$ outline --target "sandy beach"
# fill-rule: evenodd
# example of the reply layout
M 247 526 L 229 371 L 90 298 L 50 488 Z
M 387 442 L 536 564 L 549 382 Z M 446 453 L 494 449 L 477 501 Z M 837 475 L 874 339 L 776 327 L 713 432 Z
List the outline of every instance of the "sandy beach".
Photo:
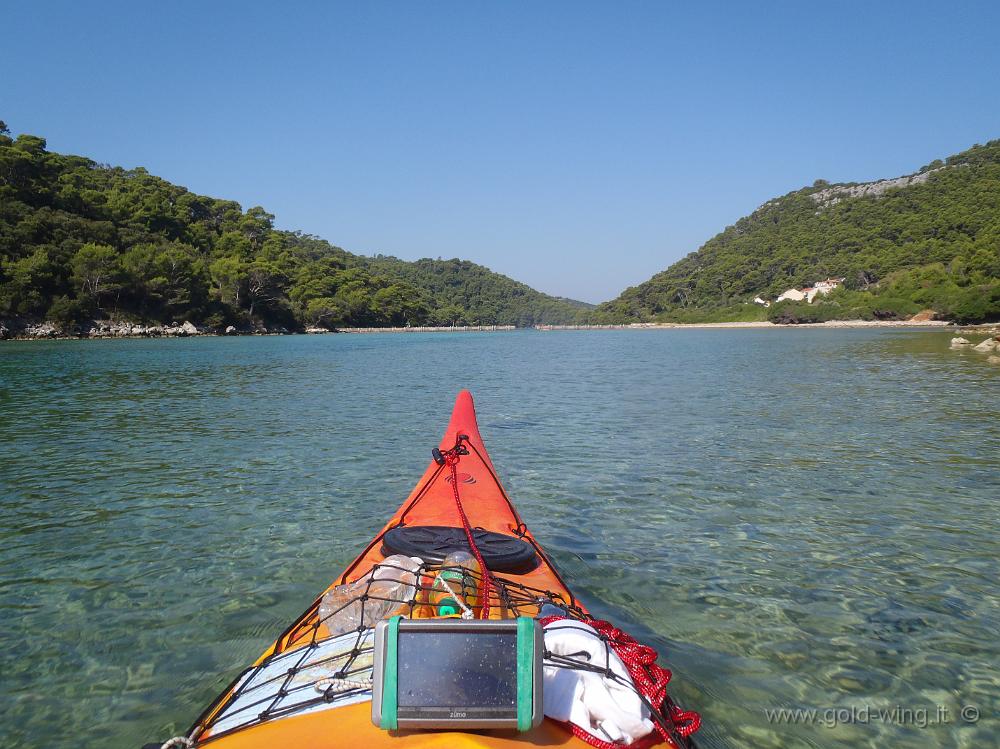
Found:
M 754 328 L 923 328 L 939 329 L 951 327 L 957 329 L 955 325 L 946 321 L 875 321 L 853 320 L 836 320 L 818 323 L 780 324 L 764 321 L 748 321 L 705 323 L 638 323 L 626 325 L 591 325 L 571 326 L 547 325 L 535 326 L 539 330 L 588 330 L 611 329 L 636 330 L 677 329 L 731 329 Z
M 656 324 L 653 327 L 674 328 L 693 328 L 700 329 L 723 328 L 897 328 L 944 328 L 954 324 L 944 321 L 875 321 L 853 320 L 833 320 L 819 323 L 778 324 L 767 321 L 735 322 L 703 323 L 672 324 L 668 323 Z

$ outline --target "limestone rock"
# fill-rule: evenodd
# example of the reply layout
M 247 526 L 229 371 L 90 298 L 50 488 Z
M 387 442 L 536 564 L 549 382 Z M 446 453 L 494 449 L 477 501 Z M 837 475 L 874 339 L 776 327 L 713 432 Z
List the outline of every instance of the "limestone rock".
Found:
M 163 334 L 163 328 L 159 326 L 148 326 L 128 321 L 94 321 L 85 330 L 87 336 L 91 338 L 123 338 L 157 336 Z
M 973 350 L 986 353 L 996 350 L 997 346 L 997 342 L 992 339 L 986 339 L 977 345 L 973 347 Z
M 1000 365 L 1000 356 L 992 355 L 987 358 L 988 363 L 996 365 Z
M 225 332 L 225 335 L 234 335 L 238 332 L 237 331 L 234 325 L 230 325 L 225 328 L 224 334 Z
M 180 327 L 180 335 L 188 336 L 197 335 L 199 331 L 193 324 L 186 320 Z
M 953 337 L 951 340 L 951 347 L 957 347 L 971 344 L 969 340 L 963 337 Z
M 49 322 L 44 322 L 37 325 L 30 325 L 25 328 L 25 336 L 32 338 L 53 338 L 61 335 L 61 330 L 53 324 Z
M 930 175 L 948 167 L 940 167 L 925 172 L 856 185 L 837 185 L 811 194 L 811 198 L 822 207 L 834 205 L 845 198 L 864 197 L 868 196 L 878 197 L 891 189 L 905 188 L 926 182 Z

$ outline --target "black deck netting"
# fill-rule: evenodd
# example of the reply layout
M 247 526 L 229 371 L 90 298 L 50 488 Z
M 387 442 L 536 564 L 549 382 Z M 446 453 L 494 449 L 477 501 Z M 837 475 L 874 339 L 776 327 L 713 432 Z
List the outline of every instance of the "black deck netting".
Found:
M 355 582 L 330 588 L 278 641 L 273 653 L 241 674 L 228 691 L 201 715 L 188 737 L 198 744 L 276 719 L 370 700 L 374 653 L 374 628 L 378 621 L 397 615 L 421 619 L 438 617 L 441 609 L 434 604 L 445 596 L 463 602 L 459 616 L 478 619 L 481 609 L 482 575 L 469 567 L 421 563 L 412 558 L 395 555 L 380 563 Z M 583 622 L 590 618 L 564 594 L 537 588 L 490 572 L 490 618 L 557 616 Z M 612 674 L 606 663 L 593 663 L 588 659 L 546 654 L 545 667 L 588 670 Z M 654 706 L 648 704 L 656 721 L 672 727 L 669 704 Z M 681 738 L 679 746 L 690 746 Z

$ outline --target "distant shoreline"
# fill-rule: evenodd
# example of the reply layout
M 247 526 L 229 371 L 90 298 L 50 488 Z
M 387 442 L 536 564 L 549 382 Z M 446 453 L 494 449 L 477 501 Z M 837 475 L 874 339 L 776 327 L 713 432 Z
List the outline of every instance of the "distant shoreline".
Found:
M 490 325 L 434 327 L 427 326 L 366 328 L 348 327 L 331 329 L 315 327 L 310 327 L 303 330 L 289 330 L 282 327 L 273 328 L 239 329 L 229 325 L 225 330 L 214 328 L 201 328 L 186 320 L 183 324 L 163 325 L 147 325 L 126 321 L 111 323 L 106 321 L 94 322 L 72 333 L 67 333 L 59 326 L 51 322 L 27 323 L 0 320 L 0 340 L 99 340 L 213 337 L 345 334 L 369 333 L 468 332 L 499 332 L 516 330 L 516 326 Z
M 697 323 L 643 323 L 604 325 L 539 325 L 532 328 L 516 328 L 512 326 L 492 326 L 345 328 L 334 329 L 310 328 L 303 331 L 290 331 L 283 329 L 235 330 L 231 328 L 225 332 L 211 329 L 202 329 L 190 323 L 174 327 L 153 326 L 147 327 L 131 323 L 107 324 L 74 334 L 67 334 L 51 323 L 28 325 L 15 331 L 5 327 L 0 332 L 0 340 L 101 340 L 201 337 L 350 334 L 505 332 L 534 329 L 540 332 L 559 331 L 618 330 L 713 329 L 850 329 L 889 328 L 964 331 L 996 330 L 998 323 L 959 325 L 945 321 L 885 321 L 835 320 L 817 323 L 781 324 L 763 321 Z
M 536 326 L 536 329 L 544 331 L 557 330 L 592 330 L 605 329 L 648 330 L 684 328 L 693 329 L 733 329 L 756 328 L 926 328 L 941 329 L 951 327 L 956 329 L 960 326 L 946 321 L 876 321 L 854 320 L 832 320 L 827 322 L 794 324 L 763 321 L 718 322 L 710 323 L 641 323 L 626 325 L 584 325 L 578 326 L 550 325 Z

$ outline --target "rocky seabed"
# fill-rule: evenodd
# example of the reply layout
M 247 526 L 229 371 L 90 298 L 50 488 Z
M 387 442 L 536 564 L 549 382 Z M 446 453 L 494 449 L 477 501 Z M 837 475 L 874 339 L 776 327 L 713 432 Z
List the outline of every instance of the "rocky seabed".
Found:
M 991 364 L 1000 365 L 1000 330 L 993 328 L 985 332 L 991 333 L 990 337 L 975 344 L 969 339 L 962 336 L 953 337 L 950 342 L 950 349 L 958 351 L 971 351 L 987 355 L 986 361 Z

